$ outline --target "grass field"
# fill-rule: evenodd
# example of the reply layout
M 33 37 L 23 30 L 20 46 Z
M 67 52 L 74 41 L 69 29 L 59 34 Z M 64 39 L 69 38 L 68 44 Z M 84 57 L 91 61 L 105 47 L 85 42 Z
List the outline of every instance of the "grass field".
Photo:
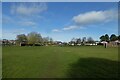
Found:
M 3 78 L 69 78 L 67 77 L 74 78 L 91 78 L 95 77 L 100 78 L 100 77 L 104 78 L 111 77 L 117 77 L 118 71 L 118 48 L 105 48 L 102 46 L 87 46 L 73 47 L 69 47 L 51 46 L 29 47 L 21 47 L 11 46 L 13 47 L 6 46 L 8 47 L 3 47 Z

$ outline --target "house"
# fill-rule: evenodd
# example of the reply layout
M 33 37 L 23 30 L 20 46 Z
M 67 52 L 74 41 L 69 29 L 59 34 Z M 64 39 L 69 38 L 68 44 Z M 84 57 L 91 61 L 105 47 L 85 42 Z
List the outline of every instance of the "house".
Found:
M 114 41 L 111 41 L 109 44 L 109 46 L 116 47 L 120 45 L 120 41 L 118 40 Z
M 60 41 L 55 41 L 55 44 L 58 45 L 62 45 L 64 44 Z
M 105 41 L 99 42 L 105 46 L 106 43 L 108 45 L 106 46 L 113 47 L 118 47 L 116 46 L 120 45 L 120 41 L 118 40 L 114 41 L 110 41 L 109 43 Z
M 9 40 L 9 42 L 11 45 L 15 45 L 16 43 L 16 41 L 14 40 Z
M 74 41 L 70 41 L 68 44 L 68 45 L 73 46 L 75 45 L 75 42 Z
M 18 45 L 22 46 L 26 46 L 27 45 L 27 41 L 23 40 L 25 41 L 20 42 L 20 44 Z
M 86 47 L 87 46 L 97 45 L 97 43 L 85 43 Z
M 3 39 L 2 41 L 2 45 L 5 46 L 5 45 L 9 45 L 9 41 L 7 39 Z
M 94 41 L 96 42 L 88 43 L 89 42 L 84 43 L 84 45 L 89 46 L 94 46 L 98 45 L 99 42 L 98 41 Z
M 81 46 L 81 44 L 77 44 L 77 46 Z
M 104 44 L 102 45 L 109 43 L 106 41 L 101 41 L 103 42 L 99 42 L 102 44 Z
M 118 45 L 120 44 L 120 41 L 119 40 L 115 40 L 117 41 L 113 41 Z

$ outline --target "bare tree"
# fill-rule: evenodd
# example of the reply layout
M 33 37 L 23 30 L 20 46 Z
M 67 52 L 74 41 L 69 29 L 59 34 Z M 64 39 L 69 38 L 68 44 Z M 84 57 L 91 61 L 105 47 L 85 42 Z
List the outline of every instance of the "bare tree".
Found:
M 92 37 L 88 37 L 87 40 L 88 43 L 94 43 L 94 41 Z
M 42 36 L 38 33 L 34 32 L 30 32 L 32 33 L 29 33 L 27 37 L 28 39 L 28 44 L 32 44 L 41 43 L 43 42 Z
M 27 43 L 28 39 L 27 41 L 27 36 L 24 34 L 19 34 L 21 35 L 17 35 L 16 39 L 16 43 L 19 44 L 23 42 Z

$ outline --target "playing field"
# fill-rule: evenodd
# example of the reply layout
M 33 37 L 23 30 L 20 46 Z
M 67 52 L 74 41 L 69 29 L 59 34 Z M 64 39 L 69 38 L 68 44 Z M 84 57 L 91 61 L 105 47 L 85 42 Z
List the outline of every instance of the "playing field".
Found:
M 77 77 L 84 78 L 88 78 L 99 77 L 97 78 L 103 77 L 101 78 L 108 77 L 117 77 L 118 69 L 118 48 L 105 48 L 102 46 L 88 46 L 70 47 L 51 46 L 46 46 L 26 47 L 6 46 L 7 47 L 3 47 L 3 55 L 2 53 L 3 62 L 2 67 L 3 65 L 3 78 L 64 78 L 68 77 L 77 78 Z

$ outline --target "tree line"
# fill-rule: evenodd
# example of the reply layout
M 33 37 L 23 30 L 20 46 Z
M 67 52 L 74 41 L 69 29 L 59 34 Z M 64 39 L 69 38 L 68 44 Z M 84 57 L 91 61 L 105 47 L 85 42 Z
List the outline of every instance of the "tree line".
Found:
M 8 44 L 15 45 L 22 45 L 20 44 L 27 45 L 32 45 L 30 46 L 37 45 L 35 46 L 40 45 L 38 46 L 45 45 L 54 45 L 58 44 L 62 45 L 60 44 L 65 45 L 83 45 L 92 44 L 96 44 L 96 42 L 99 43 L 103 41 L 111 42 L 114 41 L 119 40 L 120 42 L 120 35 L 116 36 L 118 35 L 113 34 L 109 36 L 108 34 L 103 35 L 99 37 L 100 41 L 95 41 L 92 37 L 88 37 L 87 39 L 87 37 L 79 38 L 72 38 L 71 41 L 67 42 L 69 43 L 65 42 L 57 41 L 52 41 L 54 40 L 50 37 L 42 37 L 40 33 L 35 32 L 31 32 L 25 35 L 26 34 L 20 34 L 16 36 L 16 40 L 5 40 L 7 39 L 4 40 L 3 38 L 3 46 L 4 44 L 7 45 L 7 44 L 10 45 Z M 9 42 L 11 41 L 11 43 Z
M 43 45 L 43 43 L 46 44 L 52 44 L 53 43 L 53 39 L 49 37 L 42 37 L 40 33 L 35 32 L 31 32 L 26 35 L 24 34 L 17 35 L 16 40 L 16 44 L 22 44 L 20 43 L 24 44 L 35 45 Z
M 22 43 L 36 45 L 38 44 L 43 45 L 50 44 L 54 44 L 54 42 L 52 38 L 48 37 L 42 37 L 40 33 L 35 32 L 31 32 L 26 35 L 24 34 L 17 35 L 16 39 L 16 43 L 18 44 Z M 85 43 L 89 43 L 92 44 L 96 42 L 92 37 L 87 37 L 89 38 L 84 37 L 82 38 L 72 38 L 70 42 L 68 43 L 71 44 L 75 44 L 75 45 L 79 44 L 84 45 Z M 107 34 L 100 36 L 100 41 L 107 41 L 107 42 L 119 40 L 120 42 L 120 35 L 118 36 L 114 34 L 110 35 L 110 36 Z
M 31 33 L 26 34 L 28 35 L 22 34 L 17 35 L 16 39 L 16 43 L 19 44 L 21 43 L 35 45 L 40 44 L 41 45 L 50 44 L 54 44 L 54 42 L 52 38 L 48 37 L 42 37 L 40 33 L 34 32 L 29 32 Z M 79 44 L 90 43 L 94 43 L 95 42 L 92 37 L 87 37 L 89 38 L 83 37 L 82 39 L 80 38 L 72 38 L 72 40 L 68 43 L 71 44 L 77 44 L 75 45 Z M 64 43 L 65 43 L 65 42 L 64 41 Z
M 70 42 L 68 43 L 73 44 L 78 45 L 76 44 L 80 45 L 78 44 L 84 45 L 86 43 L 90 43 L 91 44 L 95 43 L 95 40 L 91 37 L 85 38 L 87 37 L 82 37 L 84 38 L 72 38 Z
M 118 35 L 113 34 L 109 36 L 108 34 L 104 34 L 106 35 L 102 35 L 100 38 L 100 41 L 107 41 L 107 42 L 119 40 L 120 42 L 120 35 L 116 36 Z

